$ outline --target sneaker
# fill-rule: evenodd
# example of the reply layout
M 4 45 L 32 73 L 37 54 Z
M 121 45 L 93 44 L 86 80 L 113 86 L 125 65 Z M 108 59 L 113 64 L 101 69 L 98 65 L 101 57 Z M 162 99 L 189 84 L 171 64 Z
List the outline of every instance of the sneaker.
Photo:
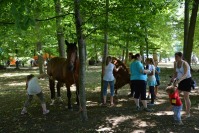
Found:
M 49 113 L 51 111 L 47 110 L 45 111 L 43 111 L 44 116 L 45 115 Z
M 23 115 L 27 113 L 27 111 L 26 110 L 22 110 L 21 113 Z
M 147 112 L 152 112 L 152 110 L 147 108 L 142 109 Z

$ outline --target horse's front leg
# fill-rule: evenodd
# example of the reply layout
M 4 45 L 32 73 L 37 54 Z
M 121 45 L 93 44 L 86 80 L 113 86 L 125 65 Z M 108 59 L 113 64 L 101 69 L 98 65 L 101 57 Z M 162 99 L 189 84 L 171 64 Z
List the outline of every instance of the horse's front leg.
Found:
M 51 104 L 49 105 L 53 105 L 55 100 L 55 90 L 54 85 L 55 87 L 55 81 L 50 79 L 49 80 L 50 89 L 51 95 Z
M 68 85 L 66 85 L 67 90 L 68 104 L 68 109 L 72 110 L 70 109 L 72 109 L 71 102 L 71 93 L 70 86 Z
M 63 83 L 62 82 L 58 82 L 56 88 L 57 86 L 57 96 L 60 102 L 64 102 L 63 101 L 61 97 L 61 93 L 60 92 L 62 86 L 63 88 Z

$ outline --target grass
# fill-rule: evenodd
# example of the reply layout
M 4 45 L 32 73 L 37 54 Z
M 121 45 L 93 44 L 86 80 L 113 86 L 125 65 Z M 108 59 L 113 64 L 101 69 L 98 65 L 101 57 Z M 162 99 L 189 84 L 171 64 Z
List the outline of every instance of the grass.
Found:
M 75 103 L 75 92 L 72 90 L 73 111 L 68 110 L 66 106 L 67 104 L 66 90 L 64 87 L 61 92 L 64 102 L 62 103 L 56 102 L 54 106 L 50 106 L 50 92 L 48 86 L 48 79 L 40 80 L 40 81 L 47 103 L 47 107 L 51 112 L 47 115 L 43 115 L 39 101 L 35 96 L 31 105 L 28 109 L 28 115 L 20 115 L 21 110 L 26 99 L 25 82 L 25 77 L 30 73 L 37 75 L 38 69 L 28 69 L 18 70 L 12 69 L 0 71 L 0 108 L 0 132 L 24 133 L 43 132 L 52 133 L 57 132 L 64 133 L 73 132 L 71 133 L 94 132 L 148 132 L 195 132 L 199 132 L 199 122 L 198 124 L 199 117 L 198 106 L 199 98 L 197 89 L 191 92 L 192 107 L 191 111 L 192 117 L 189 119 L 183 120 L 184 126 L 177 126 L 173 125 L 172 111 L 165 111 L 169 105 L 167 96 L 164 90 L 169 81 L 169 77 L 172 73 L 172 68 L 161 68 L 161 84 L 159 92 L 159 97 L 154 107 L 151 107 L 155 110 L 151 113 L 147 113 L 143 111 L 135 111 L 135 105 L 132 98 L 128 98 L 127 95 L 130 90 L 128 85 L 125 86 L 118 91 L 117 102 L 115 107 L 103 107 L 99 105 L 100 94 L 101 72 L 100 67 L 88 67 L 86 74 L 86 84 L 85 82 L 86 90 L 87 106 L 88 122 L 82 122 L 78 113 Z M 198 77 L 199 73 L 194 71 L 192 74 L 195 80 L 199 83 Z M 182 112 L 184 114 L 184 108 Z

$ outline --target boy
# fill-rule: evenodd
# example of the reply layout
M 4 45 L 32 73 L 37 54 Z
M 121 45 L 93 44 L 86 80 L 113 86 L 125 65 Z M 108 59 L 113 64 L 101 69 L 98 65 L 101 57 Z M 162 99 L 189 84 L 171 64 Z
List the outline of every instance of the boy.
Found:
M 174 113 L 174 116 L 175 124 L 179 125 L 183 125 L 183 124 L 181 120 L 181 114 L 182 106 L 182 102 L 179 96 L 179 93 L 176 87 L 172 86 L 168 86 L 166 89 L 167 94 L 168 93 L 171 105 L 169 108 L 169 109 L 173 108 L 172 109 Z
M 27 108 L 31 102 L 33 98 L 34 95 L 37 95 L 40 100 L 43 111 L 43 113 L 44 115 L 50 112 L 49 111 L 49 110 L 46 109 L 46 105 L 42 91 L 40 86 L 38 82 L 38 79 L 41 78 L 47 77 L 48 75 L 44 73 L 45 74 L 41 74 L 37 76 L 37 77 L 31 74 L 27 76 L 26 81 L 26 88 L 28 96 L 28 98 L 24 105 L 24 106 L 21 112 L 22 115 L 27 113 Z

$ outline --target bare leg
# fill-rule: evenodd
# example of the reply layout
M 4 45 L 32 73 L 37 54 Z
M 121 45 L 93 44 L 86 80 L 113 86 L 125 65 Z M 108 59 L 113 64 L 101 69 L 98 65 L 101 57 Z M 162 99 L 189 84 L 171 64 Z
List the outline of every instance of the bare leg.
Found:
M 140 107 L 139 103 L 139 99 L 134 98 L 135 103 L 137 107 Z
M 106 96 L 103 96 L 103 103 L 106 104 Z
M 145 100 L 141 100 L 144 107 L 145 108 L 147 108 L 147 101 Z
M 185 103 L 186 109 L 186 114 L 189 115 L 190 113 L 191 102 L 189 96 L 189 92 L 183 91 Z
M 114 104 L 113 100 L 113 96 L 110 96 L 110 102 L 112 106 Z

